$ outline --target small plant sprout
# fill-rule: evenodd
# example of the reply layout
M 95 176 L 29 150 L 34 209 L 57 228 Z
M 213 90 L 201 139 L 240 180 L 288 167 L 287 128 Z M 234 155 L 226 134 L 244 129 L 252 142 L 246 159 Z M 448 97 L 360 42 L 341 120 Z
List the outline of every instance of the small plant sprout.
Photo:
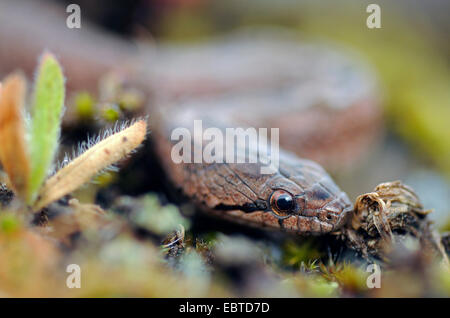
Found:
M 35 81 L 32 101 L 30 131 L 30 145 L 31 172 L 29 196 L 26 203 L 30 204 L 34 202 L 39 189 L 44 181 L 52 164 L 57 151 L 64 100 L 65 91 L 64 86 L 64 79 L 61 68 L 55 58 L 47 52 L 42 56 Z
M 40 209 L 52 202 L 73 191 L 91 179 L 101 171 L 127 156 L 142 143 L 146 135 L 147 129 L 145 120 L 139 120 L 125 129 L 120 130 L 91 147 L 58 171 L 57 173 L 47 180 L 41 190 L 37 201 L 35 205 L 36 209 Z
M 94 140 L 82 145 L 80 153 L 76 158 L 66 164 L 49 178 L 57 151 L 64 101 L 64 79 L 60 65 L 51 53 L 45 53 L 41 58 L 33 90 L 31 109 L 31 120 L 29 125 L 25 125 L 24 114 L 24 104 L 26 88 L 26 79 L 19 73 L 10 74 L 0 86 L 0 160 L 9 179 L 9 185 L 20 199 L 28 205 L 33 211 L 37 211 L 75 190 L 82 185 L 88 182 L 99 173 L 132 153 L 144 141 L 147 131 L 146 119 L 138 120 L 130 124 L 116 125 L 114 129 L 108 131 Z

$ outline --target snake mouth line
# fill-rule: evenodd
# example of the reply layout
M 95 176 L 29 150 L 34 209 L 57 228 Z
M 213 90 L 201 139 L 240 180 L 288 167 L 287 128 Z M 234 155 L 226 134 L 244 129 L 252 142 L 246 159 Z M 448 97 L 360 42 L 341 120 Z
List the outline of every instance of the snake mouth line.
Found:
M 344 208 L 344 209 L 340 214 L 338 217 L 338 220 L 336 224 L 334 225 L 333 230 L 334 231 L 340 228 L 346 224 L 350 218 L 350 217 L 353 213 L 354 209 L 353 205 L 349 205 Z
M 223 212 L 239 211 L 246 214 L 250 214 L 259 212 L 273 216 L 273 221 L 268 223 L 260 224 L 257 220 L 247 219 L 245 220 L 250 223 L 262 225 L 274 228 L 278 226 L 284 230 L 302 235 L 310 234 L 315 235 L 332 232 L 337 230 L 343 226 L 347 221 L 349 216 L 353 210 L 352 206 L 348 205 L 337 214 L 332 211 L 327 214 L 333 216 L 330 218 L 320 219 L 318 213 L 323 212 L 323 208 L 314 210 L 318 212 L 313 215 L 292 214 L 285 217 L 281 217 L 272 212 L 267 206 L 264 208 L 258 204 L 248 203 L 250 204 L 238 205 L 233 205 L 219 204 L 213 208 L 217 211 L 225 211 Z

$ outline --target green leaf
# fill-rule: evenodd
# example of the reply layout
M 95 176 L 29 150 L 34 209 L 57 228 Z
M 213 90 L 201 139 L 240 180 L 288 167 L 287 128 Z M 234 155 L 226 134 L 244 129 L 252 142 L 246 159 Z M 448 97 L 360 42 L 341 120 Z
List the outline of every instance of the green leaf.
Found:
M 65 94 L 64 79 L 60 65 L 51 53 L 45 53 L 40 62 L 34 86 L 31 115 L 30 136 L 29 145 L 31 160 L 30 189 L 28 196 L 28 203 L 32 204 L 35 200 L 38 192 L 48 174 L 57 150 Z

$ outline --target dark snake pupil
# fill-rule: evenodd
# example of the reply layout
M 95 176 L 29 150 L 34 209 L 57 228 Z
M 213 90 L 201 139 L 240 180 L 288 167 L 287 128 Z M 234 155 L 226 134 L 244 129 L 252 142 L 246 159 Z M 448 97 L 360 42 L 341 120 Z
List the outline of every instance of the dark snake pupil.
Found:
M 293 200 L 291 196 L 287 194 L 282 194 L 277 198 L 276 202 L 277 208 L 282 211 L 286 211 L 291 209 L 293 205 Z

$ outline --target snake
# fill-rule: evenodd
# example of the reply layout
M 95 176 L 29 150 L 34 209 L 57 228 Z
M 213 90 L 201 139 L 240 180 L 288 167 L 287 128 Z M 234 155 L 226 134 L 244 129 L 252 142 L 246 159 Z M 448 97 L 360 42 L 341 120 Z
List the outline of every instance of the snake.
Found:
M 60 60 L 64 68 L 68 88 L 72 90 L 96 86 L 101 75 L 112 69 L 120 69 L 128 74 L 134 83 L 148 93 L 149 99 L 145 112 L 150 115 L 150 136 L 154 141 L 156 152 L 169 179 L 200 211 L 236 222 L 267 229 L 280 230 L 301 235 L 320 235 L 337 231 L 347 223 L 353 211 L 353 205 L 346 193 L 340 189 L 323 167 L 333 170 L 345 164 L 350 165 L 368 149 L 377 133 L 381 117 L 375 77 L 370 68 L 359 56 L 338 46 L 328 43 L 303 40 L 285 30 L 247 30 L 216 38 L 207 42 L 192 44 L 165 44 L 155 43 L 135 45 L 113 36 L 107 35 L 86 23 L 80 31 L 55 26 L 64 24 L 64 11 L 59 14 L 32 4 L 21 4 L 5 1 L 0 9 L 0 73 L 4 74 L 19 67 L 30 73 L 34 67 L 36 58 L 44 49 L 52 50 Z M 255 162 L 231 163 L 225 162 L 175 163 L 170 157 L 175 142 L 170 134 L 178 127 L 184 127 L 192 133 L 193 120 L 202 120 L 204 128 L 215 127 L 223 131 L 231 127 L 277 128 L 279 132 L 279 165 L 267 174 L 262 174 L 260 168 L 268 163 Z M 26 10 L 34 12 L 29 19 L 20 18 Z M 246 143 L 235 147 L 249 147 Z

